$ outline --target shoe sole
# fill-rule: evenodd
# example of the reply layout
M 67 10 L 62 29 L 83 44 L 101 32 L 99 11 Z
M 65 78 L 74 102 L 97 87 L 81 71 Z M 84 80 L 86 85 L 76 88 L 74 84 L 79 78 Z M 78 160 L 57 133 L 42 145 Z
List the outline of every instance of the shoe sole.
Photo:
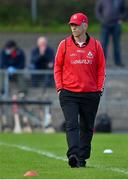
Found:
M 86 167 L 86 162 L 81 163 L 80 161 L 79 163 L 79 167 L 84 168 Z
M 72 156 L 69 160 L 69 165 L 73 168 L 77 167 L 78 169 L 79 165 L 78 167 L 78 162 L 77 158 L 73 156 L 73 158 Z

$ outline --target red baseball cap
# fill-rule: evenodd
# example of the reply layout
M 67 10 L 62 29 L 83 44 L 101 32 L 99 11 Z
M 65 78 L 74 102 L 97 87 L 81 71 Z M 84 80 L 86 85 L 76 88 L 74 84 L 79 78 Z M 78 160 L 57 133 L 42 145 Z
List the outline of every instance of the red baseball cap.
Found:
M 75 13 L 77 14 L 73 14 L 70 19 L 69 24 L 75 24 L 79 26 L 83 23 L 87 23 L 88 25 L 88 18 L 85 14 L 81 13 Z

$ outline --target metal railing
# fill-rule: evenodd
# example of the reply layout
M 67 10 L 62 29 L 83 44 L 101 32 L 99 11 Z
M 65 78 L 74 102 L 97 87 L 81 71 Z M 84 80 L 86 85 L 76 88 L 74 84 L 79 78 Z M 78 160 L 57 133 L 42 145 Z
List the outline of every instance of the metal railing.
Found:
M 24 108 L 20 108 L 20 114 L 24 114 L 34 121 L 40 122 L 39 118 L 37 118 L 34 114 L 34 110 L 29 111 L 30 106 L 26 104 L 35 101 L 35 105 L 37 102 L 39 107 L 43 101 L 48 101 L 53 103 L 52 108 L 54 109 L 52 113 L 53 118 L 55 113 L 61 113 L 58 111 L 59 107 L 58 98 L 56 94 L 53 75 L 53 71 L 47 70 L 42 71 L 24 70 L 19 70 L 21 71 L 17 71 L 14 75 L 14 80 L 7 71 L 0 71 L 0 76 L 4 78 L 1 82 L 0 88 L 1 92 L 0 104 L 4 103 L 3 107 L 5 107 L 5 103 L 8 108 L 9 106 L 9 102 L 13 104 L 13 100 L 12 99 L 13 95 L 17 95 L 17 100 L 14 104 L 18 104 L 19 107 L 26 107 Z M 128 104 L 128 69 L 122 69 L 118 68 L 120 69 L 107 69 L 107 74 L 104 92 L 102 96 L 98 113 L 105 113 L 112 117 L 113 123 L 113 129 L 117 130 L 119 129 L 123 130 L 123 129 L 127 130 L 128 128 L 127 114 Z M 44 103 L 44 107 L 43 112 L 45 112 L 46 116 L 51 111 L 50 104 L 47 106 Z M 15 79 L 15 75 L 19 75 L 19 79 Z M 6 115 L 7 108 L 3 108 Z M 35 107 L 32 109 L 36 109 L 37 105 L 33 106 Z M 38 107 L 37 114 L 39 114 L 39 109 Z M 55 119 L 56 122 L 59 118 L 61 117 L 59 117 Z M 49 109 L 45 109 L 45 106 L 46 107 L 50 108 Z
M 106 80 L 105 87 L 104 91 L 103 96 L 101 99 L 100 107 L 99 109 L 99 113 L 104 113 L 108 114 L 111 118 L 112 120 L 112 124 L 113 130 L 120 131 L 124 131 L 122 130 L 128 131 L 128 119 L 127 115 L 128 103 L 128 70 L 127 68 L 123 69 L 117 68 L 115 69 L 107 69 L 107 75 Z
M 15 133 L 16 132 L 21 132 L 20 122 L 20 118 L 22 115 L 22 119 L 25 119 L 24 123 L 28 125 L 29 124 L 33 124 L 41 128 L 45 131 L 46 128 L 52 124 L 51 117 L 51 109 L 52 101 L 47 95 L 47 99 L 43 96 L 44 92 L 46 92 L 48 88 L 54 87 L 53 76 L 53 72 L 46 70 L 48 71 L 44 71 L 24 70 L 20 70 L 13 74 L 11 74 L 4 70 L 0 70 L 0 84 L 1 98 L 0 96 L 1 115 L 2 121 L 0 118 L 0 122 L 4 121 L 4 126 L 8 126 L 14 123 L 13 128 Z M 9 122 L 12 116 L 13 116 L 13 121 Z M 42 112 L 42 116 L 40 118 L 39 116 Z

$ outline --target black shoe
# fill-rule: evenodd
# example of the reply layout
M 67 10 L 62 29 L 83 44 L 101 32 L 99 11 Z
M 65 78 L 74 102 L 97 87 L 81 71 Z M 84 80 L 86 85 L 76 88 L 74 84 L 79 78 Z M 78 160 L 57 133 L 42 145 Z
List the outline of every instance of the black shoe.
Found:
M 122 63 L 117 63 L 116 66 L 120 67 L 124 67 L 126 66 Z
M 86 167 L 86 161 L 80 161 L 79 163 L 79 167 Z
M 78 168 L 79 167 L 79 163 L 78 159 L 76 155 L 71 155 L 69 156 L 69 160 L 68 164 L 72 167 L 70 168 L 76 168 L 74 167 Z

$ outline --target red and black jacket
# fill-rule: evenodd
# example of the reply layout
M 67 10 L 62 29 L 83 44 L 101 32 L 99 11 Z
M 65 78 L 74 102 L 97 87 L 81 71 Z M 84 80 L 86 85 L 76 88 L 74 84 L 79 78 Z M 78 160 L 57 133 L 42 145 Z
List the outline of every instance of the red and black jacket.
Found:
M 54 75 L 57 91 L 61 89 L 65 89 L 74 92 L 102 92 L 103 90 L 105 79 L 105 59 L 104 55 L 103 50 L 99 41 L 91 37 L 87 34 L 87 39 L 85 44 L 81 47 L 77 46 L 79 45 L 74 41 L 73 35 L 64 40 L 60 42 L 56 55 L 54 69 Z

